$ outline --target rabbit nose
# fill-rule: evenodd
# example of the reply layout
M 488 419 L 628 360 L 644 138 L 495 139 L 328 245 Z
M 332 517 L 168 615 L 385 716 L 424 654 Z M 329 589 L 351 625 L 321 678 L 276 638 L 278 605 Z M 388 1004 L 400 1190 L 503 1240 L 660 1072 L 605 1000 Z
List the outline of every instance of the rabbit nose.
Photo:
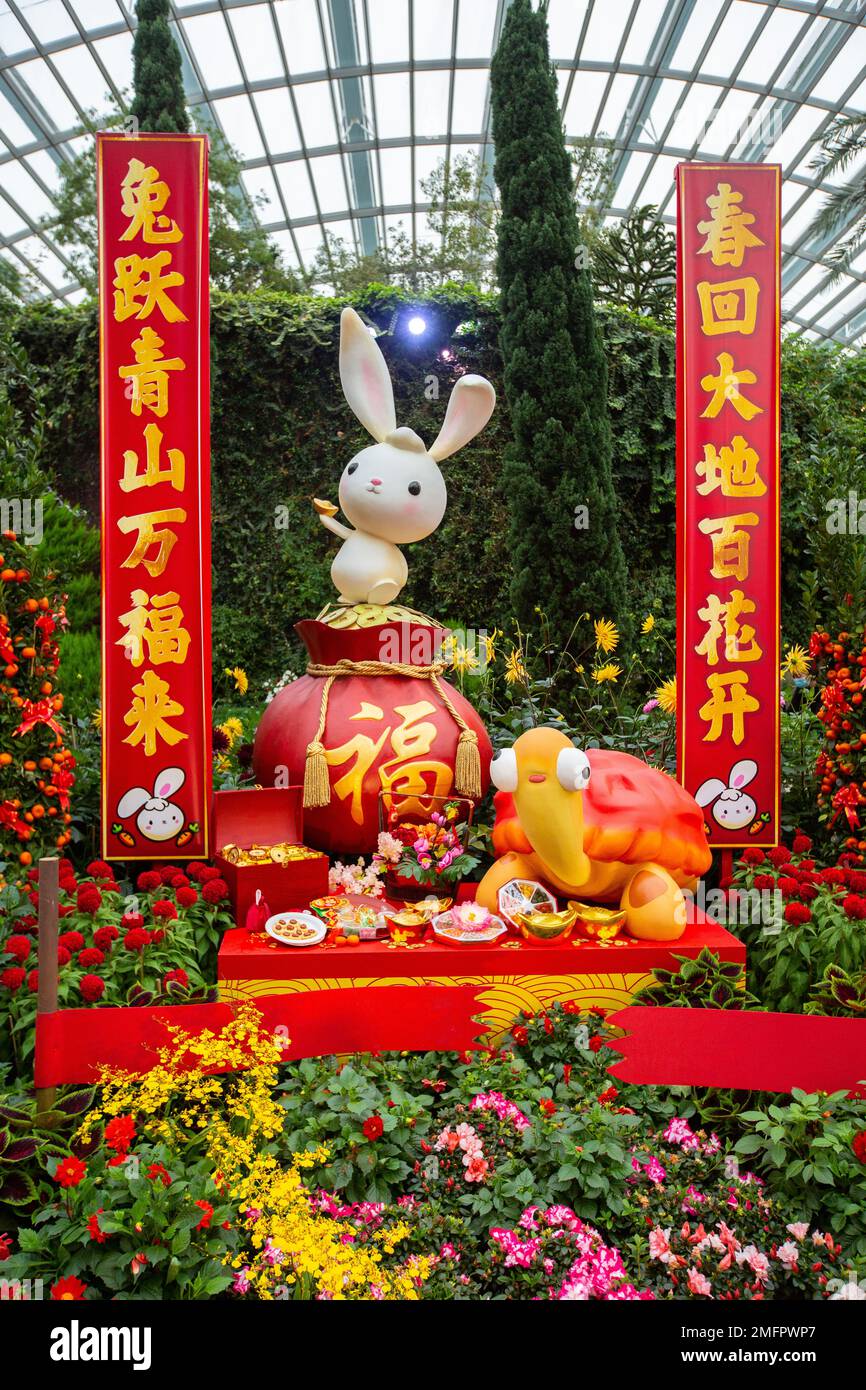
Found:
M 379 486 L 382 484 L 382 480 L 378 477 L 374 477 L 370 479 L 371 484 L 375 486 Z

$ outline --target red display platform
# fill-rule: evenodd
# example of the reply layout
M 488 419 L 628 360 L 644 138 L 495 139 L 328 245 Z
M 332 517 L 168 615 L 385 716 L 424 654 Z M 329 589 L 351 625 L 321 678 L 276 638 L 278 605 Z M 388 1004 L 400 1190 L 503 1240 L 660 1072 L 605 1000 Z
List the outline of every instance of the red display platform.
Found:
M 487 1044 L 501 1040 L 521 1011 L 536 1013 L 558 1002 L 613 1011 L 624 1007 L 650 981 L 653 967 L 676 969 L 675 955 L 694 958 L 707 946 L 725 960 L 746 965 L 745 945 L 701 913 L 679 942 L 657 943 L 622 938 L 622 943 L 605 946 L 583 941 L 551 946 L 511 937 L 487 946 L 452 945 L 434 941 L 414 946 L 397 946 L 382 940 L 350 946 L 286 947 L 240 928 L 226 932 L 219 954 L 219 998 L 226 1001 L 259 1000 L 268 995 L 320 996 L 320 1009 L 311 1014 L 308 1000 L 296 1023 L 306 1036 L 293 1038 L 305 1055 L 354 1050 L 464 1048 L 482 1024 Z M 334 1040 L 333 1019 L 339 1015 L 339 1045 Z

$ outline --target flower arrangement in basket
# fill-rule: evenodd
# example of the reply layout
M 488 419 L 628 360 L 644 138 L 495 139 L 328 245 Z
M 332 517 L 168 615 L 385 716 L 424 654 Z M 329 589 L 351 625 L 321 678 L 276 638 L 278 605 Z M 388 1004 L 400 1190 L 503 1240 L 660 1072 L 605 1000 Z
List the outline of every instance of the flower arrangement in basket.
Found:
M 478 858 L 468 851 L 468 840 L 474 807 L 471 801 L 464 799 L 433 798 L 439 807 L 429 813 L 429 819 L 401 819 L 395 811 L 386 812 L 380 800 L 380 825 L 387 815 L 387 826 L 380 831 L 378 853 L 388 864 L 387 876 L 389 888 L 404 893 L 417 888 L 427 890 L 455 884 L 467 877 L 478 862 Z M 459 820 L 464 807 L 466 820 Z

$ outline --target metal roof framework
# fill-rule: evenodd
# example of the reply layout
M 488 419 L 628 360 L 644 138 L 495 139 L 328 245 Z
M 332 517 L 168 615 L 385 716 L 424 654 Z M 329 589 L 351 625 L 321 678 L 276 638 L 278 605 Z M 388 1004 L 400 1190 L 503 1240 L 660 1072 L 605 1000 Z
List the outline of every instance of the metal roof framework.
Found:
M 363 255 L 383 245 L 399 225 L 416 241 L 432 239 L 422 182 L 442 158 L 462 153 L 480 154 L 488 190 L 492 163 L 488 72 L 509 0 L 172 0 L 173 27 L 181 52 L 188 101 L 195 122 L 217 124 L 242 158 L 244 189 L 289 266 L 309 268 L 330 230 Z M 766 160 L 783 164 L 783 309 L 787 323 L 811 337 L 855 345 L 866 335 L 866 249 L 834 280 L 826 256 L 845 229 L 819 240 L 808 230 L 828 191 L 862 168 L 866 153 L 831 181 L 818 181 L 811 166 L 823 131 L 838 113 L 860 117 L 866 105 L 866 0 L 548 0 L 548 24 L 566 137 L 577 146 L 603 145 L 612 164 L 606 215 L 615 220 L 644 203 L 656 203 L 668 224 L 674 221 L 673 169 L 678 160 L 699 158 Z M 24 275 L 32 295 L 76 303 L 84 294 L 66 252 L 47 230 L 63 163 L 85 147 L 88 117 L 126 108 L 132 76 L 133 0 L 0 0 L 0 254 Z

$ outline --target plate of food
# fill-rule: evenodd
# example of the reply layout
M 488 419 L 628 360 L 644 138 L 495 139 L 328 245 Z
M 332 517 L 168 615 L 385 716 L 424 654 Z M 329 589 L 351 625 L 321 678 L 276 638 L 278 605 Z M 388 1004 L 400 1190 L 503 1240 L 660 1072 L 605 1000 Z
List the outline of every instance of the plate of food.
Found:
M 324 940 L 328 929 L 326 923 L 312 913 L 305 911 L 288 911 L 273 915 L 266 922 L 265 931 L 275 940 L 282 945 L 300 947 L 314 945 Z
M 433 918 L 432 925 L 435 936 L 446 941 L 458 944 L 487 944 L 497 939 L 508 931 L 506 923 L 500 918 L 473 901 L 460 904 Z

